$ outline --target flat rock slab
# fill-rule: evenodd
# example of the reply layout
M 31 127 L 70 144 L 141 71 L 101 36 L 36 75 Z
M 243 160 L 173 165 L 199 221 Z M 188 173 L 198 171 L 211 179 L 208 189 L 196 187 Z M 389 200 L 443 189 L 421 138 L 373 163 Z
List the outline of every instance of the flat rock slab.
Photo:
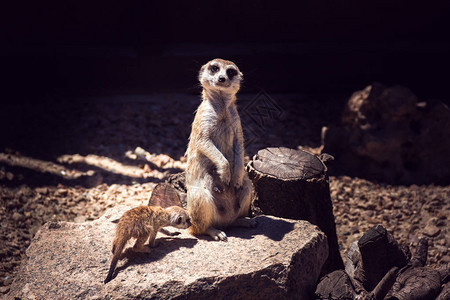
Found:
M 111 209 L 102 217 L 95 221 L 84 223 L 52 222 L 45 224 L 37 234 L 27 250 L 25 259 L 6 299 L 17 297 L 24 299 L 72 299 L 76 298 L 89 299 L 143 298 L 162 299 L 172 298 L 193 299 L 270 299 L 281 298 L 308 299 L 313 293 L 322 266 L 328 255 L 326 236 L 315 226 L 305 221 L 299 221 L 266 216 L 257 217 L 258 225 L 255 229 L 235 228 L 226 230 L 229 238 L 227 242 L 216 242 L 207 237 L 196 238 L 184 232 L 174 237 L 169 237 L 159 233 L 157 238 L 161 243 L 149 254 L 135 253 L 130 250 L 125 251 L 116 269 L 116 276 L 107 284 L 103 283 L 108 271 L 111 258 L 111 245 L 116 224 L 111 221 L 118 219 L 128 207 L 123 206 Z

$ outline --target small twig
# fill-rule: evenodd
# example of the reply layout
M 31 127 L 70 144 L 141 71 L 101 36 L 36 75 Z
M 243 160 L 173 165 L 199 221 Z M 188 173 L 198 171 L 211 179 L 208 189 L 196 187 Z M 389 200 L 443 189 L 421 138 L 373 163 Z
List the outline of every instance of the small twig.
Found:
M 374 299 L 384 299 L 384 298 L 391 288 L 395 282 L 396 280 L 399 269 L 398 267 L 394 267 L 390 269 L 380 281 L 374 289 L 369 293 L 369 297 L 371 297 Z
M 425 266 L 427 260 L 428 250 L 428 239 L 425 237 L 421 237 L 423 238 L 420 238 L 413 258 L 411 259 L 409 264 L 413 267 L 421 267 Z

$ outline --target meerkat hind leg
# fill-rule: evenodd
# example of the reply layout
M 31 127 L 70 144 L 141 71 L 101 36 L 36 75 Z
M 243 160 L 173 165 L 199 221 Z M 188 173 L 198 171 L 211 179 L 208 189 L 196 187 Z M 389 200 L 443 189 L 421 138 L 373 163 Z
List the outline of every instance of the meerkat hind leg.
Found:
M 149 253 L 151 252 L 151 248 L 147 245 L 145 245 L 146 240 L 147 242 L 148 236 L 140 236 L 136 241 L 134 246 L 133 247 L 133 251 L 138 252 L 145 253 Z
M 173 232 L 169 231 L 168 229 L 163 228 L 162 227 L 159 231 L 164 234 L 170 236 L 174 236 L 179 235 L 182 233 L 177 231 Z
M 249 180 L 247 173 L 244 176 L 243 184 L 242 188 L 237 195 L 237 200 L 239 204 L 240 209 L 239 216 L 230 226 L 237 227 L 254 228 L 257 226 L 257 222 L 255 219 L 247 217 L 253 195 L 250 178 Z
M 206 231 L 207 234 L 211 236 L 214 240 L 218 241 L 219 240 L 223 241 L 227 241 L 227 235 L 223 231 L 216 229 L 212 227 L 209 227 Z
M 156 241 L 156 238 L 157 232 L 155 232 L 150 234 L 149 242 L 149 246 L 153 248 L 158 246 L 159 245 L 159 241 Z

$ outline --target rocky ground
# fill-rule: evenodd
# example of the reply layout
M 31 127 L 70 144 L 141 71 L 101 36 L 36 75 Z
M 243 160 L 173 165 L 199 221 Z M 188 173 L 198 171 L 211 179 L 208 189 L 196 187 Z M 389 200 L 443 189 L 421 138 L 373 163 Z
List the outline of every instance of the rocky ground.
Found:
M 185 163 L 184 153 L 195 109 L 200 102 L 197 96 L 176 95 L 150 95 L 110 96 L 75 99 L 61 96 L 7 105 L 0 112 L 0 125 L 3 131 L 0 141 L 0 293 L 6 293 L 17 269 L 33 236 L 42 224 L 50 220 L 65 220 L 79 222 L 96 219 L 108 208 L 120 203 L 135 206 L 146 203 L 155 185 L 169 175 L 184 169 Z M 450 262 L 448 220 L 450 213 L 450 186 L 396 186 L 330 173 L 330 185 L 339 242 L 343 256 L 348 245 L 359 238 L 367 229 L 378 223 L 383 225 L 401 242 L 415 246 L 420 236 L 425 235 L 430 238 L 429 266 L 438 266 Z M 337 122 L 348 95 L 338 96 L 323 95 L 307 96 L 285 95 L 251 95 L 241 94 L 240 99 L 240 110 L 248 142 L 246 149 L 249 158 L 259 149 L 269 146 L 281 146 L 316 150 L 320 145 L 320 134 L 322 126 Z

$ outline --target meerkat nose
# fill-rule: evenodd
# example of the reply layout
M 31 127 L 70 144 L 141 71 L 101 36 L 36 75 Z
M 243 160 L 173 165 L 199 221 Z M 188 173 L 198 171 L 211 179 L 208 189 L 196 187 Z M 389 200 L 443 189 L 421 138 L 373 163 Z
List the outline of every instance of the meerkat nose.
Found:
M 220 76 L 218 79 L 219 82 L 225 82 L 226 79 L 224 78 L 226 77 Z

